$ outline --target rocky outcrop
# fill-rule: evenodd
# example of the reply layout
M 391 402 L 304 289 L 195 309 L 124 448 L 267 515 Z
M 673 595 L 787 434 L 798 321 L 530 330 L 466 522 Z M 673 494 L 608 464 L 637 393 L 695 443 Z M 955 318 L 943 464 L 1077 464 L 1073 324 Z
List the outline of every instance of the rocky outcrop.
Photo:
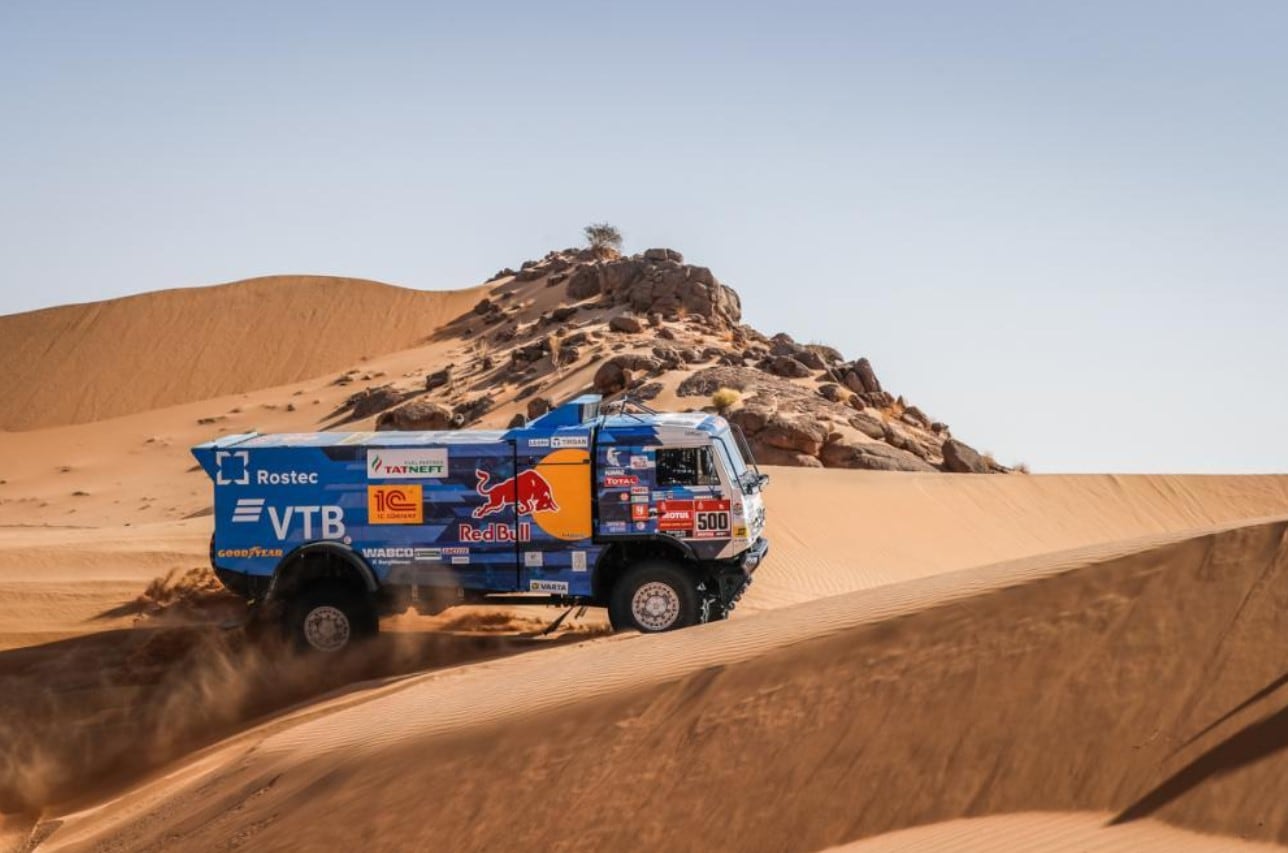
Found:
M 453 412 L 445 406 L 428 400 L 415 400 L 391 411 L 385 412 L 378 417 L 375 427 L 378 430 L 445 430 L 453 427 Z
M 736 292 L 719 282 L 708 268 L 684 264 L 680 253 L 665 249 L 651 249 L 639 255 L 580 266 L 570 274 L 566 286 L 569 299 L 580 300 L 600 296 L 610 305 L 623 305 L 640 314 L 656 313 L 664 318 L 676 318 L 684 315 L 702 317 L 726 326 L 735 324 L 741 319 L 741 304 Z
M 872 442 L 837 442 L 826 445 L 821 451 L 820 458 L 823 466 L 830 468 L 842 468 L 895 471 L 937 471 L 935 467 L 912 453 L 873 440 Z
M 942 444 L 944 470 L 956 473 L 989 473 L 991 469 L 989 465 L 979 453 L 967 445 L 955 439 L 949 439 Z

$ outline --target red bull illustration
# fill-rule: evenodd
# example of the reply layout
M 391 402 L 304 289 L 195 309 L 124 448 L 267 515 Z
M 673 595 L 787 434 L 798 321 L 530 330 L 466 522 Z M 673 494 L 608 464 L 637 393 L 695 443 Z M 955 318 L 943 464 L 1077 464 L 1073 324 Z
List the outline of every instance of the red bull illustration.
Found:
M 554 497 L 554 492 L 545 477 L 535 469 L 521 471 L 516 478 L 507 478 L 489 486 L 490 473 L 476 469 L 476 492 L 487 499 L 485 503 L 474 510 L 471 515 L 477 519 L 502 511 L 513 503 L 519 515 L 529 515 L 536 512 L 558 512 L 560 508 Z

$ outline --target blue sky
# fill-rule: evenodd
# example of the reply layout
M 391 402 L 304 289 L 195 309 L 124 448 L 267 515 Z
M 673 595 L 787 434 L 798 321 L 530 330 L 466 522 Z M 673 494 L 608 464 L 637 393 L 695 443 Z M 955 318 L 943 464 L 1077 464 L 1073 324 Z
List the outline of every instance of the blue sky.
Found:
M 1281 392 L 1288 310 L 1288 4 L 1265 2 L 553 4 L 5 2 L 0 11 L 0 313 L 279 272 L 354 275 L 428 289 L 462 286 L 576 240 L 587 221 L 611 220 L 625 232 L 628 250 L 674 246 L 740 290 L 751 324 L 871 357 L 883 382 L 1004 462 L 1026 461 L 1037 471 L 1288 471 L 1288 396 Z

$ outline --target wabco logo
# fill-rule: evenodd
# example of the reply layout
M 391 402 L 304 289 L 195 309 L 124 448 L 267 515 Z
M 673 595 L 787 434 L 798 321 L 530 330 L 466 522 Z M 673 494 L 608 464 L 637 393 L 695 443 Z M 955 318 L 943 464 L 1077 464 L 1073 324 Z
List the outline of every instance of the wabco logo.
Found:
M 316 538 L 329 539 L 342 539 L 346 532 L 343 509 L 338 506 L 311 506 L 265 507 L 265 498 L 244 498 L 237 500 L 231 519 L 235 523 L 260 523 L 266 509 L 277 540 L 285 540 L 289 538 L 293 524 L 298 518 L 304 540 L 315 539 L 314 530 L 319 530 Z
M 448 457 L 446 448 L 412 450 L 398 449 L 369 450 L 367 457 L 367 475 L 369 479 L 416 479 L 439 478 L 446 476 L 448 469 Z
M 539 512 L 556 512 L 560 510 L 549 482 L 535 468 L 519 472 L 518 477 L 510 477 L 490 485 L 490 473 L 476 469 L 476 492 L 486 498 L 486 502 L 471 512 L 474 518 L 482 518 L 502 511 L 511 505 L 515 505 L 520 516 Z

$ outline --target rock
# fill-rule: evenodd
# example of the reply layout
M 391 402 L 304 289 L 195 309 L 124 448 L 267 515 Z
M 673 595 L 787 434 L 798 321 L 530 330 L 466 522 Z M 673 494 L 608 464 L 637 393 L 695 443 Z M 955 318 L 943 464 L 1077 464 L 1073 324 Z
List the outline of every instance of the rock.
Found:
M 567 284 L 567 292 L 569 299 L 580 300 L 600 295 L 603 290 L 603 284 L 600 267 L 596 265 L 581 266 L 571 274 Z
M 903 420 L 911 425 L 923 428 L 929 428 L 930 422 L 927 416 L 916 406 L 907 406 L 902 417 Z
M 395 390 L 391 385 L 385 385 L 374 388 L 366 389 L 349 397 L 345 405 L 351 409 L 350 417 L 355 420 L 365 418 L 383 411 L 392 407 L 403 401 L 408 395 L 404 392 Z
M 811 420 L 803 417 L 793 418 L 777 413 L 770 417 L 764 427 L 755 435 L 756 443 L 816 456 L 822 448 L 829 431 L 816 420 Z
M 680 351 L 671 347 L 661 346 L 657 346 L 652 349 L 652 355 L 661 362 L 662 366 L 669 370 L 679 367 L 684 361 Z
M 821 468 L 825 466 L 816 456 L 769 446 L 761 446 L 752 450 L 757 464 L 764 465 L 774 465 L 800 467 Z
M 592 381 L 595 391 L 606 396 L 614 394 L 626 388 L 631 378 L 626 368 L 610 360 L 603 363 L 597 370 Z
M 550 315 L 551 322 L 562 323 L 568 320 L 580 310 L 580 306 L 573 305 L 569 306 L 562 306 L 553 310 Z
M 824 467 L 875 470 L 900 471 L 936 471 L 934 467 L 910 453 L 876 442 L 851 444 L 842 442 L 827 445 L 822 451 L 820 458 Z
M 737 425 L 748 436 L 753 436 L 759 433 L 768 423 L 773 414 L 765 409 L 753 407 L 745 407 L 737 410 L 726 416 L 729 422 Z
M 514 276 L 517 272 L 512 269 L 507 267 L 500 270 L 487 280 L 489 282 L 494 281 L 501 278 Z
M 866 358 L 860 358 L 855 362 L 853 370 L 857 373 L 863 386 L 862 390 L 871 393 L 879 393 L 883 390 L 868 359 Z
M 478 315 L 485 315 L 492 311 L 494 307 L 494 303 L 488 298 L 484 298 L 473 307 L 473 312 Z
M 677 395 L 682 396 L 695 396 L 708 397 L 720 388 L 726 387 L 741 391 L 747 390 L 750 377 L 746 372 L 726 367 L 710 367 L 698 371 L 685 378 L 677 388 Z
M 657 330 L 656 334 L 659 338 L 672 341 L 676 341 L 677 337 L 674 331 L 666 327 L 662 327 Z
M 385 412 L 378 417 L 376 423 L 376 430 L 444 430 L 450 428 L 452 420 L 452 412 L 444 406 L 424 399 L 410 402 L 396 409 Z
M 841 388 L 836 383 L 827 382 L 818 387 L 819 394 L 824 398 L 832 402 L 843 403 Z
M 452 377 L 452 367 L 448 366 L 426 376 L 425 385 L 425 389 L 431 391 L 449 384 Z
M 865 389 L 861 379 L 855 371 L 851 370 L 844 374 L 843 381 L 846 387 L 857 394 L 861 394 L 865 393 Z
M 512 429 L 520 428 L 526 426 L 527 423 L 527 419 L 523 413 L 515 413 L 508 423 L 507 428 Z
M 626 333 L 639 333 L 643 331 L 643 325 L 640 320 L 634 317 L 624 315 L 620 315 L 612 318 L 609 323 L 609 330 Z
M 884 423 L 877 417 L 861 412 L 851 416 L 848 420 L 849 425 L 861 433 L 875 440 L 884 440 L 886 432 Z
M 842 363 L 844 359 L 843 355 L 836 349 L 827 345 L 817 344 L 806 344 L 804 348 L 816 354 L 828 365 L 834 365 Z
M 453 423 L 459 427 L 475 422 L 494 407 L 494 400 L 487 395 L 461 403 L 453 409 Z
M 652 248 L 646 250 L 643 254 L 644 260 L 657 261 L 665 261 L 670 259 L 670 251 L 664 248 Z
M 946 471 L 957 473 L 989 473 L 990 468 L 980 454 L 972 448 L 962 442 L 955 439 L 948 439 L 943 444 L 941 450 Z
M 527 405 L 527 416 L 528 420 L 535 420 L 550 411 L 553 407 L 553 403 L 551 399 L 547 397 L 534 397 Z
M 770 358 L 761 364 L 763 370 L 774 375 L 790 378 L 802 378 L 811 375 L 810 368 L 792 356 L 783 355 Z
M 664 389 L 663 383 L 657 382 L 651 382 L 639 386 L 632 391 L 632 396 L 642 401 L 647 401 L 656 398 Z

